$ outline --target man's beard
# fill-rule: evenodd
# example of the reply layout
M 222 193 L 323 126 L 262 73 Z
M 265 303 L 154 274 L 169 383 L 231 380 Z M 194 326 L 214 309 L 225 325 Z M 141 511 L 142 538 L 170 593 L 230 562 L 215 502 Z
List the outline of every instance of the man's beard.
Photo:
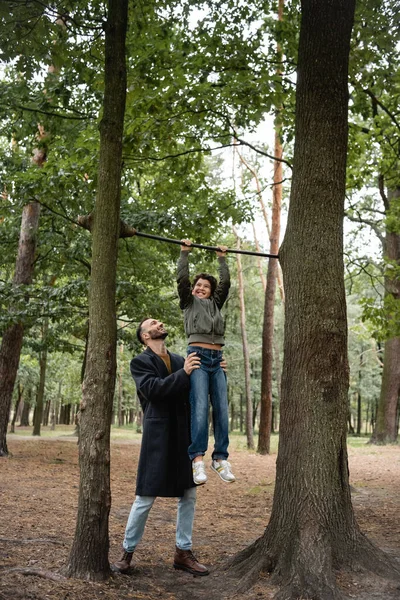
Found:
M 161 331 L 155 330 L 149 332 L 150 338 L 153 340 L 163 340 L 168 336 L 168 332 L 166 331 Z

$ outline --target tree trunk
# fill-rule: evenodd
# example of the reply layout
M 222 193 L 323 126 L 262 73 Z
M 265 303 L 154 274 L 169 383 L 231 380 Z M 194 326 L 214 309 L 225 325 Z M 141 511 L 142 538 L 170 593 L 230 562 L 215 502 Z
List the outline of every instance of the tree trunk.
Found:
M 40 353 L 39 363 L 40 371 L 39 384 L 37 394 L 36 406 L 34 415 L 33 430 L 33 436 L 41 436 L 41 428 L 43 413 L 44 399 L 46 375 L 47 363 L 47 348 L 45 347 Z M 45 345 L 46 343 L 47 334 L 48 328 L 48 320 L 46 317 L 42 331 L 42 340 Z
M 357 561 L 381 574 L 400 573 L 387 556 L 380 552 L 360 533 L 351 505 L 346 440 L 346 427 L 348 404 L 347 329 L 343 261 L 343 223 L 347 142 L 347 80 L 350 39 L 354 13 L 354 0 L 303 0 L 298 59 L 296 122 L 293 177 L 287 228 L 280 254 L 286 295 L 280 433 L 274 497 L 270 521 L 263 536 L 235 557 L 231 568 L 242 577 L 240 589 L 247 589 L 263 570 L 275 573 L 273 580 L 281 586 L 276 598 L 280 600 L 293 600 L 302 597 L 317 600 L 334 600 L 340 598 L 332 570 L 344 565 L 349 566 Z
M 136 433 L 141 434 L 142 432 L 142 411 L 139 399 L 140 398 L 136 397 Z
M 269 258 L 268 264 L 264 311 L 262 342 L 262 363 L 261 384 L 260 417 L 258 444 L 257 451 L 261 454 L 269 454 L 272 425 L 272 379 L 274 356 L 274 316 L 276 283 L 279 272 L 278 260 Z M 280 235 L 280 220 L 282 197 L 282 186 L 283 172 L 281 159 L 282 155 L 282 146 L 280 136 L 280 114 L 281 107 L 277 107 L 277 115 L 275 121 L 275 146 L 274 155 L 277 159 L 274 163 L 274 177 L 272 211 L 272 219 L 270 237 L 270 254 L 278 254 Z M 283 21 L 283 0 L 279 0 L 278 7 L 278 20 Z M 278 43 L 277 54 L 279 63 L 281 60 L 281 50 Z M 278 76 L 282 73 L 279 66 L 277 72 Z
M 357 427 L 356 432 L 358 436 L 361 435 L 362 421 L 362 401 L 361 388 L 362 378 L 363 356 L 363 347 L 361 347 L 358 380 L 357 403 Z
M 11 325 L 4 331 L 0 351 L 0 457 L 8 455 L 7 441 L 6 437 L 13 391 L 18 369 L 23 339 L 24 328 L 22 323 L 18 322 Z M 38 202 L 31 202 L 23 208 L 20 236 L 13 284 L 18 285 L 27 285 L 32 282 L 36 245 L 36 236 L 39 222 L 40 206 Z
M 123 401 L 123 344 L 121 343 L 120 349 L 121 361 L 119 370 L 118 375 L 118 427 L 123 427 L 123 411 L 122 407 Z
M 241 255 L 237 254 L 236 258 L 237 262 L 239 299 L 240 305 L 240 322 L 241 326 L 242 342 L 244 365 L 245 385 L 246 407 L 246 428 L 247 446 L 250 450 L 254 448 L 253 427 L 253 408 L 251 396 L 250 367 L 250 362 L 246 326 L 245 302 L 244 295 L 243 277 L 241 259 Z M 237 242 L 237 248 L 240 249 L 240 240 L 234 228 L 234 232 Z
M 15 403 L 15 407 L 13 417 L 11 423 L 10 433 L 15 433 L 15 425 L 17 418 L 22 399 L 23 392 L 23 388 L 19 382 L 18 384 L 18 395 Z
M 25 398 L 21 415 L 20 426 L 23 427 L 29 427 L 29 418 L 31 407 L 32 389 L 29 387 L 26 394 L 25 393 Z
M 395 337 L 385 341 L 384 354 L 384 362 L 381 389 L 374 430 L 371 440 L 372 443 L 381 444 L 392 443 L 396 442 L 398 434 L 397 421 L 397 409 L 400 391 L 400 337 Z
M 400 337 L 391 337 L 385 342 L 384 351 L 382 381 L 375 426 L 371 439 L 371 443 L 383 444 L 396 442 L 398 434 L 397 419 L 397 410 L 400 394 Z M 386 232 L 384 256 L 400 268 L 400 235 L 395 232 Z M 392 296 L 396 303 L 400 303 L 400 277 L 389 278 L 385 276 L 385 296 Z M 400 199 L 400 188 L 388 193 L 389 212 L 393 199 Z M 394 318 L 390 314 L 389 319 Z
M 100 152 L 97 195 L 93 218 L 92 267 L 89 300 L 89 338 L 81 407 L 79 446 L 80 478 L 78 511 L 76 528 L 67 568 L 68 575 L 88 580 L 103 580 L 111 574 L 108 558 L 109 544 L 108 522 L 111 503 L 110 480 L 110 429 L 116 374 L 116 317 L 115 300 L 117 253 L 120 223 L 120 209 L 123 126 L 126 96 L 126 67 L 125 46 L 128 12 L 128 0 L 109 0 L 108 8 L 109 12 L 105 30 L 105 88 L 102 120 L 100 126 Z

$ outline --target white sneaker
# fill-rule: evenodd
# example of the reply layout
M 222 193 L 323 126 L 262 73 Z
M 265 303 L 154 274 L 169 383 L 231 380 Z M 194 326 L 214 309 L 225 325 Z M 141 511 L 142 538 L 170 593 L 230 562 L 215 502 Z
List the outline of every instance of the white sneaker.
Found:
M 235 481 L 236 479 L 234 475 L 231 471 L 231 464 L 226 460 L 213 460 L 211 464 L 211 469 L 215 471 L 223 481 L 230 483 Z
M 207 476 L 205 472 L 205 465 L 203 461 L 195 461 L 197 462 L 192 461 L 193 480 L 196 485 L 201 485 L 205 484 L 207 480 Z

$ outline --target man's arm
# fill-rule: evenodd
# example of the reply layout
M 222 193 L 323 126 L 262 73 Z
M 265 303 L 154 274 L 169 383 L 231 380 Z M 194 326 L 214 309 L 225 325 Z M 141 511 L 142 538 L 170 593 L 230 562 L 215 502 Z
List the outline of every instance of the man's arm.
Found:
M 159 377 L 153 365 L 148 357 L 144 357 L 140 355 L 132 359 L 130 366 L 131 373 L 136 384 L 137 390 L 148 402 L 163 402 L 172 400 L 176 400 L 177 395 L 189 390 L 190 384 L 189 374 L 195 369 L 199 367 L 200 359 L 192 352 L 184 361 L 182 357 L 182 368 L 164 378 Z

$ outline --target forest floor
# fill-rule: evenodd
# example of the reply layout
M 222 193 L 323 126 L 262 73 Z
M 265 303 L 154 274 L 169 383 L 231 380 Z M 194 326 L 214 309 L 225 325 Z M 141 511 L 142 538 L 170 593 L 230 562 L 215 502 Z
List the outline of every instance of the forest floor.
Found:
M 247 593 L 235 593 L 236 582 L 220 568 L 227 559 L 262 535 L 270 514 L 274 487 L 276 454 L 261 456 L 243 449 L 233 449 L 230 457 L 237 479 L 235 484 L 226 484 L 210 471 L 208 484 L 199 488 L 194 531 L 194 550 L 199 560 L 210 568 L 210 577 L 196 578 L 172 568 L 175 533 L 176 499 L 157 499 L 149 518 L 144 537 L 134 556 L 134 567 L 129 575 L 116 575 L 101 584 L 69 579 L 56 581 L 29 573 L 36 569 L 58 574 L 67 561 L 74 534 L 79 480 L 77 441 L 74 437 L 35 438 L 9 434 L 8 443 L 12 457 L 0 461 L 0 600 L 129 600 L 214 600 L 240 598 L 246 600 L 270 600 L 277 590 L 265 575 Z M 380 447 L 367 445 L 365 440 L 359 446 L 349 446 L 350 474 L 355 512 L 361 528 L 369 538 L 393 556 L 400 559 L 400 446 Z M 134 496 L 136 469 L 140 446 L 138 440 L 112 442 L 111 478 L 112 482 L 112 506 L 110 516 L 110 563 L 119 558 L 126 522 Z M 363 572 L 342 572 L 338 574 L 338 586 L 346 597 L 358 600 L 400 600 L 400 585 Z

